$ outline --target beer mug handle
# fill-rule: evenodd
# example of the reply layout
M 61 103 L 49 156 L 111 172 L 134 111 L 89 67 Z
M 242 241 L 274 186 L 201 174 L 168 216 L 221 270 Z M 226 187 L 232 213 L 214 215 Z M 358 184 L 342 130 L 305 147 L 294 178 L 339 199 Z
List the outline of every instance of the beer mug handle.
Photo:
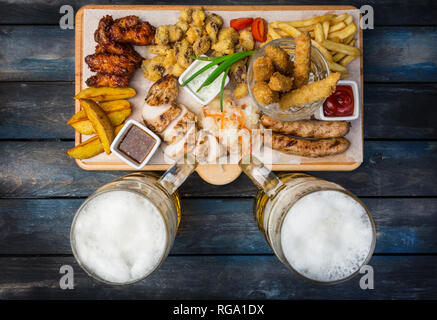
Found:
M 195 158 L 195 157 L 192 153 L 188 153 L 185 159 L 180 159 L 171 167 L 165 172 L 157 182 L 159 184 L 167 191 L 170 195 L 174 193 L 178 188 L 188 177 L 197 167 L 198 163 Z
M 276 193 L 283 185 L 279 178 L 257 158 L 252 155 L 245 155 L 239 162 L 239 166 L 248 177 L 261 189 L 270 197 L 276 194 Z

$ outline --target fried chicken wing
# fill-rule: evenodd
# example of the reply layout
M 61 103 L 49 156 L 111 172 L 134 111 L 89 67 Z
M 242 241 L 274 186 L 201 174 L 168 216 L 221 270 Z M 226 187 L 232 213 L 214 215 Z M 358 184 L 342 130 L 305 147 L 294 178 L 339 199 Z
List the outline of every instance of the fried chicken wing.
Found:
M 265 56 L 261 56 L 254 61 L 253 66 L 253 73 L 255 81 L 269 81 L 269 79 L 274 72 L 274 68 L 272 60 L 269 57 Z
M 279 93 L 270 89 L 270 88 L 266 82 L 256 82 L 254 86 L 253 87 L 253 94 L 258 102 L 265 105 L 269 105 L 271 104 L 279 101 Z
M 86 83 L 88 87 L 110 87 L 114 88 L 121 87 L 128 87 L 129 82 L 130 78 L 127 76 L 110 75 L 110 74 L 97 73 L 96 75 L 92 76 L 86 80 Z
M 280 92 L 287 92 L 291 90 L 292 88 L 293 82 L 292 78 L 285 76 L 279 72 L 275 72 L 270 78 L 268 85 L 269 85 L 270 89 Z
M 130 15 L 116 20 L 115 22 L 119 27 L 124 28 L 130 28 L 136 26 L 140 23 L 140 20 L 138 16 L 132 15 Z
M 340 78 L 340 73 L 331 73 L 329 76 L 322 80 L 313 82 L 305 85 L 297 89 L 291 91 L 285 94 L 281 98 L 280 103 L 280 107 L 283 111 L 292 107 L 301 106 L 305 105 L 307 103 L 323 99 L 328 97 L 335 91 L 337 82 Z
M 111 39 L 110 33 L 110 29 L 114 22 L 111 15 L 107 15 L 102 18 L 99 22 L 98 27 L 94 34 L 94 38 L 98 45 L 96 48 L 96 53 L 106 52 L 110 53 L 124 56 L 131 60 L 138 66 L 142 63 L 143 57 L 137 52 L 133 48 L 130 44 L 126 44 L 118 43 Z
M 269 46 L 266 46 L 265 51 L 266 55 L 271 59 L 276 70 L 280 72 L 281 74 L 286 75 L 292 75 L 293 71 L 293 62 L 292 62 L 290 57 L 285 50 L 282 49 L 282 48 L 271 45 L 267 45 Z
M 96 54 L 89 55 L 85 57 L 85 61 L 88 65 L 91 71 L 100 73 L 116 75 L 121 76 L 130 76 L 135 70 L 135 63 L 123 56 L 109 53 L 94 53 Z
M 134 45 L 143 46 L 152 44 L 154 42 L 155 32 L 156 29 L 146 21 L 140 22 L 137 16 L 128 16 L 123 18 L 115 20 L 113 24 L 110 29 L 110 34 L 112 39 L 117 42 L 125 43 L 129 43 Z

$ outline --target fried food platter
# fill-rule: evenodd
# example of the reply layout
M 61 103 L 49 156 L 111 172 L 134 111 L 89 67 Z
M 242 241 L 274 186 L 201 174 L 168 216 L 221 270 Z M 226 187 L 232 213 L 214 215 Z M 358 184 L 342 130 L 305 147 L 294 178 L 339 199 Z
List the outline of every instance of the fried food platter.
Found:
M 89 5 L 80 9 L 76 16 L 75 45 L 75 90 L 77 95 L 82 89 L 87 87 L 85 81 L 93 75 L 84 60 L 87 55 L 93 54 L 95 45 L 94 38 L 94 33 L 101 17 L 107 15 L 112 15 L 115 19 L 130 15 L 136 15 L 155 26 L 174 23 L 178 18 L 180 10 L 189 6 L 167 6 L 153 5 L 135 6 L 123 5 L 119 6 Z M 351 147 L 345 154 L 319 158 L 312 158 L 292 156 L 276 153 L 272 164 L 268 166 L 277 171 L 347 171 L 354 170 L 362 163 L 363 155 L 363 104 L 362 100 L 363 82 L 363 60 L 362 55 L 347 66 L 350 76 L 346 79 L 356 81 L 360 92 L 360 115 L 358 119 L 351 121 L 351 129 L 347 136 L 351 143 Z M 359 10 L 351 6 L 202 6 L 205 11 L 219 14 L 223 19 L 223 23 L 228 26 L 231 19 L 242 17 L 261 17 L 269 22 L 274 21 L 299 20 L 332 13 L 340 15 L 346 12 L 355 19 L 357 26 L 360 15 Z M 236 163 L 232 164 L 203 164 L 198 167 L 197 172 L 207 182 L 219 185 L 230 183 L 240 175 L 241 171 Z M 142 109 L 147 93 L 153 82 L 145 79 L 140 69 L 134 74 L 129 85 L 136 90 L 137 95 L 129 100 L 132 107 L 132 112 L 128 118 L 142 122 Z M 112 154 L 107 155 L 103 153 L 89 159 L 76 159 L 77 165 L 86 170 L 135 170 Z M 157 152 L 150 161 L 142 170 L 166 170 L 172 165 L 165 161 L 163 155 Z M 179 101 L 188 106 L 192 105 L 191 97 L 180 90 Z M 75 131 L 75 146 L 91 137 Z M 134 47 L 145 58 L 151 57 L 146 47 Z M 362 32 L 360 28 L 356 34 L 357 41 L 356 46 L 362 50 Z M 81 111 L 80 101 L 76 100 L 75 109 L 76 114 Z M 246 97 L 241 101 L 250 103 L 250 97 Z

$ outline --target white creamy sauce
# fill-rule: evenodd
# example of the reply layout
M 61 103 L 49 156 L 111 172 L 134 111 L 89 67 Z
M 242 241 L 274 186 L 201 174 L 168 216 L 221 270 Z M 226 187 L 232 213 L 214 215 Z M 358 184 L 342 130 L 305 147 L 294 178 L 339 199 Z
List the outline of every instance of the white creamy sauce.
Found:
M 353 198 L 343 193 L 336 191 L 318 191 L 305 196 L 297 201 L 288 212 L 284 220 L 281 231 L 281 243 L 284 254 L 290 265 L 297 271 L 311 279 L 324 282 L 344 279 L 358 270 L 368 256 L 372 244 L 373 234 L 370 220 L 364 208 Z
M 89 270 L 100 278 L 110 282 L 119 283 L 129 282 L 141 279 L 155 268 L 165 253 L 167 234 L 164 221 L 158 209 L 147 199 L 135 193 L 126 191 L 111 191 L 99 195 L 85 205 L 77 217 L 73 232 L 76 251 L 79 261 Z
M 216 96 L 220 90 L 222 80 L 224 76 L 224 73 L 222 73 L 209 85 L 204 87 L 198 92 L 196 92 L 202 84 L 208 77 L 218 66 L 213 66 L 197 76 L 186 85 L 193 93 L 203 101 L 207 101 L 211 98 Z M 185 76 L 183 80 L 186 80 L 196 72 L 203 67 L 210 63 L 212 61 L 199 61 L 197 65 L 191 70 Z

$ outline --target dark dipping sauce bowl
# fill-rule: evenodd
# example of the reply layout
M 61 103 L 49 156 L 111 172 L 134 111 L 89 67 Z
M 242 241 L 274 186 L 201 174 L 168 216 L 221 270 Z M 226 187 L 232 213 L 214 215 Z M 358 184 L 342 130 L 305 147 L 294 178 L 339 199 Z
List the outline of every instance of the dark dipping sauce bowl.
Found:
M 129 120 L 116 137 L 111 145 L 111 151 L 119 157 L 125 162 L 136 169 L 140 169 L 145 166 L 156 151 L 161 142 L 160 138 L 149 129 L 136 121 L 132 120 Z

